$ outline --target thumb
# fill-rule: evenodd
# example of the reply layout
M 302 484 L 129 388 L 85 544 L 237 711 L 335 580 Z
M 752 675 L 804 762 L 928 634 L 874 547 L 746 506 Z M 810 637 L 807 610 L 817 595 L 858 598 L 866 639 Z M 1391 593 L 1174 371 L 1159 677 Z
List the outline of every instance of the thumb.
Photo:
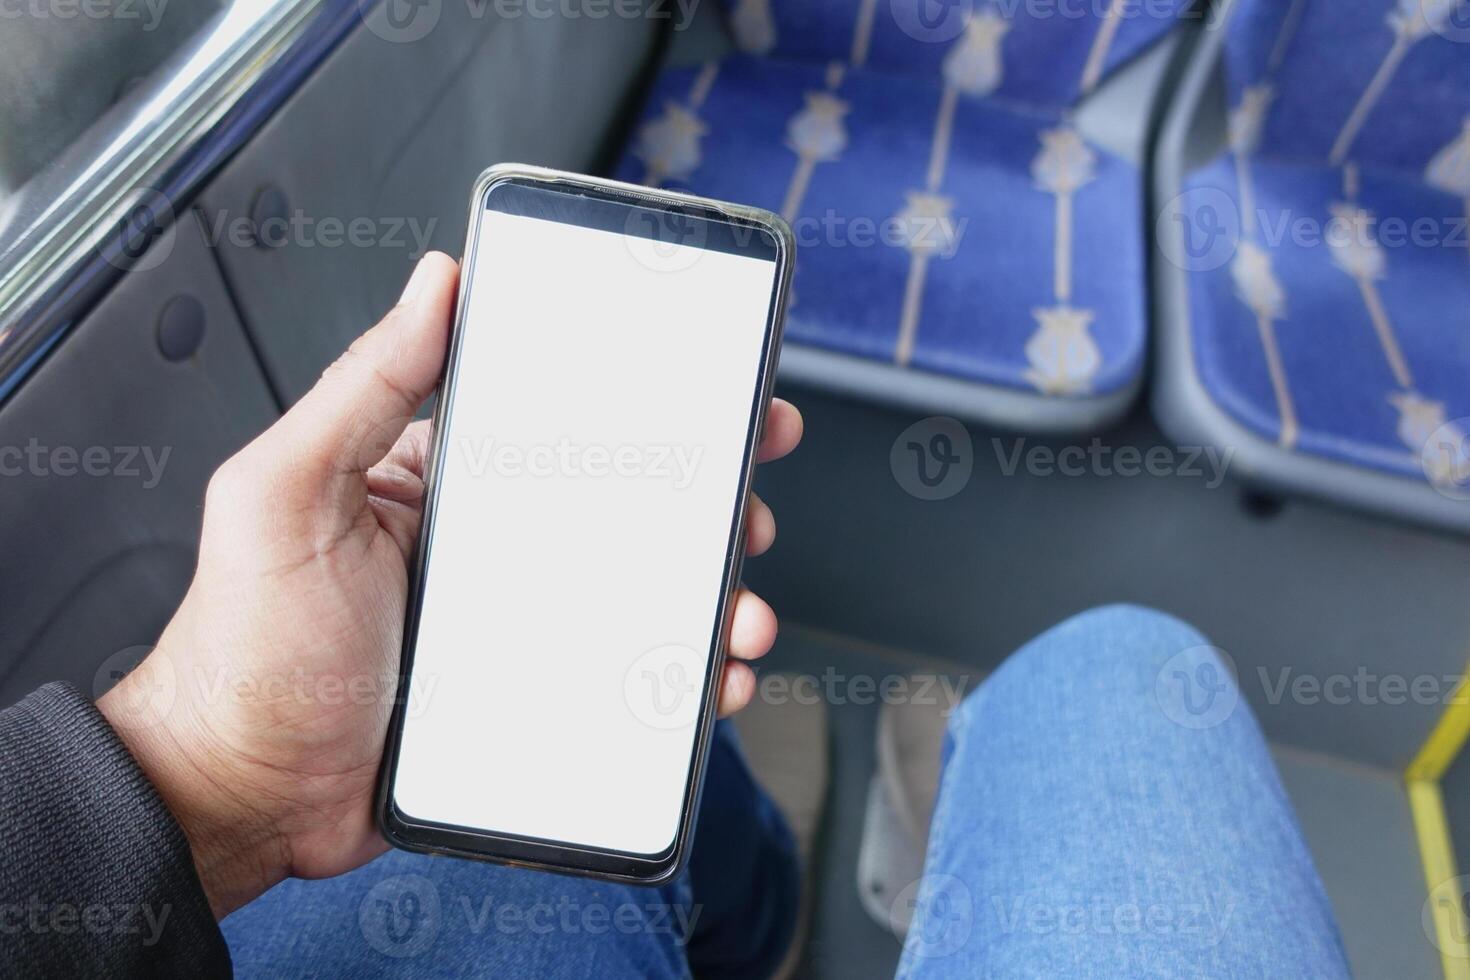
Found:
M 336 474 L 362 474 L 382 459 L 438 384 L 443 370 L 458 284 L 458 264 L 442 253 L 430 252 L 417 265 L 398 304 L 376 326 L 358 338 L 278 424 L 286 450 L 299 466 L 325 468 Z

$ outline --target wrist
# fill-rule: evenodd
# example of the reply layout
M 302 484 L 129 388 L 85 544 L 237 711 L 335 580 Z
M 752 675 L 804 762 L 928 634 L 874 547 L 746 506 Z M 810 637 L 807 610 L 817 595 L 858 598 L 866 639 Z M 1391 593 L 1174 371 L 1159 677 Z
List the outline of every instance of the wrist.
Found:
M 183 830 L 203 889 L 217 920 L 286 878 L 290 864 L 289 847 L 279 831 L 280 821 L 260 801 L 266 797 L 250 792 L 251 783 L 237 761 L 219 748 L 216 736 L 185 701 L 166 655 L 160 648 L 96 703 Z

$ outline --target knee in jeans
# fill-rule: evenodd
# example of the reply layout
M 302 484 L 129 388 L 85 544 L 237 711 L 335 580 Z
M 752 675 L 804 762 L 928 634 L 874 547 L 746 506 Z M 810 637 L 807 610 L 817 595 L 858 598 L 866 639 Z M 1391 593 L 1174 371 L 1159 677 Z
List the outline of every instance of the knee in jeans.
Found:
M 1207 639 L 1193 627 L 1174 616 L 1142 606 L 1115 604 L 1092 609 L 1076 615 L 1028 645 L 1020 655 L 1024 657 L 1034 655 L 1051 667 L 1091 676 L 1104 683 L 1135 677 L 1151 680 L 1169 659 L 1182 651 L 1209 645 Z
M 988 697 L 1007 697 L 1005 689 L 1020 685 L 1034 690 L 1082 688 L 1104 697 L 1110 692 L 1133 694 L 1151 690 L 1171 659 L 1182 652 L 1210 646 L 1202 634 L 1176 617 L 1141 606 L 1114 603 L 1080 613 L 1036 637 L 1009 658 L 987 684 L 961 704 L 951 721 L 951 727 L 962 726 Z M 1208 650 L 1191 654 L 1191 662 L 1215 659 Z M 1222 665 L 1221 677 L 1228 676 Z

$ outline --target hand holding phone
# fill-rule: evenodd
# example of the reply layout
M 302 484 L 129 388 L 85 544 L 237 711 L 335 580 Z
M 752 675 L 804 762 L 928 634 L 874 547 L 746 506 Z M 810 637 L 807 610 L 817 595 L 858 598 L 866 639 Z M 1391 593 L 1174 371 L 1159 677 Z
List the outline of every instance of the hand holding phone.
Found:
M 353 869 L 387 848 L 372 816 L 384 735 L 396 691 L 408 568 L 420 525 L 428 423 L 406 424 L 416 404 L 433 393 L 442 376 L 459 272 L 451 259 L 435 252 L 422 259 L 399 304 L 277 422 L 224 465 L 210 483 L 197 568 L 188 593 L 155 648 L 97 703 L 185 832 L 205 892 L 217 916 L 223 916 L 287 877 L 331 877 Z M 767 606 L 744 592 L 737 598 L 721 712 L 736 710 L 750 698 L 750 674 L 738 660 L 759 657 L 769 648 L 776 624 Z M 791 451 L 801 436 L 800 416 L 790 404 L 775 401 L 760 454 L 763 462 Z M 767 512 L 753 500 L 748 533 L 752 552 L 763 550 L 774 531 Z
M 423 524 L 404 640 L 404 683 L 385 754 L 379 816 L 386 837 L 401 847 L 647 883 L 674 875 L 688 850 L 740 572 L 751 477 L 770 401 L 793 251 L 790 232 L 774 214 L 696 198 L 531 168 L 499 167 L 483 176 L 472 198 L 460 304 L 436 417 Z

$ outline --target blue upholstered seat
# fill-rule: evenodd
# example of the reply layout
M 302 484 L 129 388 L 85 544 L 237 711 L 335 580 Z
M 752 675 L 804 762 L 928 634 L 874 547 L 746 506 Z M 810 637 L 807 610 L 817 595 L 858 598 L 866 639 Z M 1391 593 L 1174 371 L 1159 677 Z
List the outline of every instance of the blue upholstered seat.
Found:
M 1193 366 L 1208 397 L 1231 418 L 1290 454 L 1307 454 L 1454 489 L 1470 486 L 1466 417 L 1470 415 L 1470 238 L 1465 231 L 1470 192 L 1470 29 L 1454 16 L 1455 0 L 1236 0 L 1229 23 L 1224 56 L 1230 116 L 1226 155 L 1188 177 L 1185 185 L 1197 200 L 1233 200 L 1240 220 L 1239 243 L 1227 261 L 1203 262 L 1190 272 L 1189 315 Z
M 919 17 L 930 5 L 843 0 L 744 0 L 730 11 L 729 26 L 744 52 L 698 67 L 665 71 L 617 176 L 762 206 L 785 214 L 797 234 L 798 261 L 787 341 L 1060 401 L 1131 393 L 1142 371 L 1146 341 L 1140 177 L 1133 166 L 1086 142 L 1069 121 L 1070 106 L 1108 72 L 1173 26 L 1157 0 L 1059 5 L 1073 14 L 1035 17 L 1013 0 L 985 0 L 965 19 L 965 5 L 931 6 L 954 16 L 934 27 Z

